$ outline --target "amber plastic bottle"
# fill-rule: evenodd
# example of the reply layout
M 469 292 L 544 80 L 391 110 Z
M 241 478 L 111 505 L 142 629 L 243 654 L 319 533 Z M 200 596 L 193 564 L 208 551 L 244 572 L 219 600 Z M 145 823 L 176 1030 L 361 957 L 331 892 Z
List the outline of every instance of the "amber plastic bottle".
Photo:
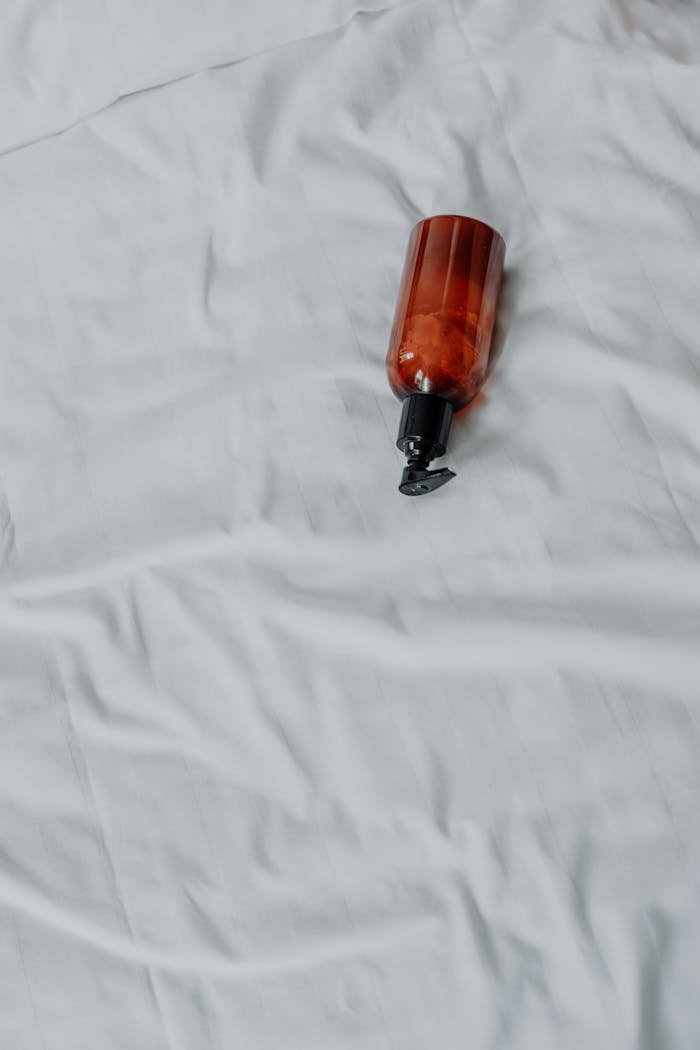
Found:
M 449 469 L 428 470 L 431 461 L 445 453 L 453 412 L 466 405 L 478 392 L 485 378 L 505 257 L 505 242 L 498 232 L 479 220 L 457 215 L 440 215 L 420 221 L 411 232 L 387 357 L 388 383 L 403 405 L 397 445 L 409 460 L 398 489 L 406 495 L 419 495 L 434 490 L 456 475 Z

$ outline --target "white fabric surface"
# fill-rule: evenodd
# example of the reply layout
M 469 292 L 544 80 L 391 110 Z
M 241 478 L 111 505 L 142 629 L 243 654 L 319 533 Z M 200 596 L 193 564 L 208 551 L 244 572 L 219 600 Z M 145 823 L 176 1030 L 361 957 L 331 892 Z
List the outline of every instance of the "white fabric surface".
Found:
M 14 0 L 0 15 L 0 584 L 0 1046 L 9 1050 L 562 1050 L 695 1050 L 700 1044 L 700 756 L 699 232 L 700 14 L 691 3 L 428 0 L 388 4 L 159 0 L 137 3 Z M 448 462 L 459 477 L 435 495 L 414 501 L 396 493 L 402 459 L 393 446 L 400 409 L 385 381 L 384 357 L 408 232 L 418 217 L 448 211 L 472 214 L 498 227 L 508 246 L 498 362 L 478 407 L 455 423 Z

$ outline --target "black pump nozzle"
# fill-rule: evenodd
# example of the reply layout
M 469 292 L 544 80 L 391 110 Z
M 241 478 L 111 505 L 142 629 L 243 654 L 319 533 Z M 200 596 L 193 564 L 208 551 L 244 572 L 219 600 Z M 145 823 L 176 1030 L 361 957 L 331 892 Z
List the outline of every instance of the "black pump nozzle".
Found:
M 420 495 L 436 490 L 457 475 L 445 467 L 432 471 L 427 468 L 433 459 L 444 455 L 453 413 L 451 401 L 437 395 L 416 393 L 404 399 L 397 443 L 397 447 L 406 454 L 408 461 L 398 490 L 405 495 Z
M 443 485 L 456 476 L 454 472 L 447 468 L 443 468 L 431 471 L 425 470 L 416 470 L 408 466 L 403 471 L 399 491 L 406 495 L 421 495 L 435 490 Z

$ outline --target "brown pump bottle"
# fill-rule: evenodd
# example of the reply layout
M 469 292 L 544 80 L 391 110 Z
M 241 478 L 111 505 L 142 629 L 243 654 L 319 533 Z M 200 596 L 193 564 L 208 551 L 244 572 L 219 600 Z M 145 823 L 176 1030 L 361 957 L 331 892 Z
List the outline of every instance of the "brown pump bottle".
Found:
M 498 232 L 479 220 L 457 215 L 441 215 L 421 220 L 411 232 L 387 356 L 388 380 L 393 391 L 403 403 L 397 446 L 408 458 L 398 490 L 407 495 L 418 495 L 435 490 L 456 475 L 449 469 L 428 470 L 430 462 L 445 453 L 453 413 L 473 399 L 483 383 L 487 367 L 505 255 L 505 242 Z

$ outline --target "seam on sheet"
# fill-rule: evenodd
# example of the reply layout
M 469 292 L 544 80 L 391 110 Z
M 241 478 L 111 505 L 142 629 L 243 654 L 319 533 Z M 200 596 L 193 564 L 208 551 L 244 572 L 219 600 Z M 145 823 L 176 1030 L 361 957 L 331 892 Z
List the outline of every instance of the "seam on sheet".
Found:
M 635 706 L 627 691 L 627 687 L 617 683 L 617 689 L 623 700 L 638 739 L 640 748 L 645 762 L 648 766 L 653 782 L 682 857 L 692 885 L 692 875 L 687 845 L 678 827 L 672 807 L 663 785 L 663 781 L 652 755 L 647 736 L 636 714 Z
M 66 125 L 0 151 L 0 158 L 66 133 L 97 116 L 123 100 L 163 88 L 208 72 L 225 69 L 247 61 L 305 41 L 320 40 L 325 36 L 344 31 L 357 17 L 380 15 L 421 1 L 419 0 L 398 0 L 394 3 L 377 9 L 356 8 L 345 21 L 327 28 L 252 51 L 246 54 L 189 71 L 133 90 L 118 92 L 108 101 L 94 109 L 78 117 Z
M 27 963 L 26 950 L 24 946 L 19 926 L 17 915 L 10 908 L 10 920 L 14 929 L 20 963 L 21 968 L 27 990 L 27 994 L 31 1008 L 34 1021 L 34 1027 L 39 1039 L 41 1050 L 46 1050 L 46 1040 L 44 1034 L 43 1026 L 40 1019 L 27 967 Z
M 17 546 L 15 525 L 6 491 L 0 485 L 0 574 L 9 564 L 13 554 L 20 555 Z

